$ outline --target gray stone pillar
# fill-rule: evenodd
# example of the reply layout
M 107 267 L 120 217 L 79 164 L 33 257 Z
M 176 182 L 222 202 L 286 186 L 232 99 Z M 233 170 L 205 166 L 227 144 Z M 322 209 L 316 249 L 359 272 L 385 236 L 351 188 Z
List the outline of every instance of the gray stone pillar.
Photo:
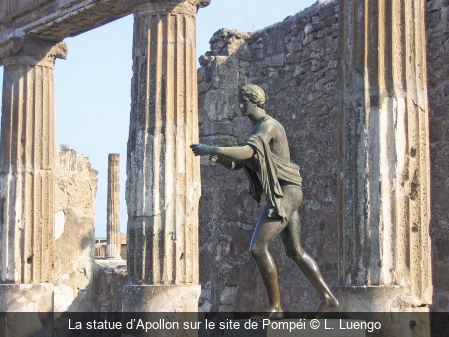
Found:
M 344 311 L 425 311 L 431 302 L 432 294 L 429 228 L 430 213 L 428 104 L 427 98 L 425 30 L 425 0 L 392 0 L 388 1 L 340 0 L 340 31 L 341 89 L 343 98 L 340 143 L 339 217 L 340 233 L 339 295 Z
M 54 221 L 54 174 L 55 156 L 54 133 L 54 85 L 53 74 L 55 58 L 65 58 L 67 50 L 64 43 L 56 44 L 40 40 L 27 40 L 17 39 L 0 50 L 0 58 L 4 66 L 2 113 L 1 122 L 0 187 L 0 283 L 0 311 L 49 311 L 53 309 Z
M 196 15 L 198 8 L 207 5 L 209 1 L 194 0 L 176 1 L 144 1 L 134 9 L 134 27 L 132 101 L 127 163 L 127 186 L 126 197 L 128 212 L 127 266 L 131 284 L 124 288 L 123 311 L 196 311 L 200 290 L 198 282 L 198 205 L 200 194 L 200 180 L 199 159 L 194 157 L 188 146 L 198 141 L 197 89 L 196 68 Z
M 120 191 L 119 174 L 120 154 L 109 154 L 108 159 L 108 180 L 107 203 L 107 242 L 105 258 L 110 259 L 120 259 L 120 252 L 121 248 L 120 237 L 120 224 L 119 220 L 120 214 Z

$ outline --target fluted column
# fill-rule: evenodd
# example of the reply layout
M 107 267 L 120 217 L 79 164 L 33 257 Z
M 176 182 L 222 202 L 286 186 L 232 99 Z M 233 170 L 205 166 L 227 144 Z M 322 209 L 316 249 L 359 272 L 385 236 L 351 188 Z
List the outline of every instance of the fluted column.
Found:
M 108 159 L 108 180 L 107 203 L 107 244 L 105 257 L 111 259 L 120 258 L 121 243 L 120 242 L 120 224 L 119 220 L 120 214 L 120 189 L 119 176 L 120 154 L 109 154 Z
M 366 296 L 365 303 L 359 303 L 361 307 L 352 304 L 344 310 L 368 310 L 389 311 L 395 308 L 426 307 L 431 301 L 432 294 L 429 229 L 430 214 L 428 105 L 427 98 L 425 28 L 425 0 L 340 0 L 340 29 L 341 89 L 344 100 L 342 107 L 339 165 L 340 243 L 339 283 L 343 286 L 353 286 L 355 291 L 373 291 L 374 297 Z
M 53 75 L 55 58 L 66 58 L 66 47 L 64 43 L 56 44 L 40 40 L 28 40 L 17 39 L 0 52 L 4 67 L 2 112 L 1 123 L 0 186 L 0 278 L 2 284 L 32 284 L 37 286 L 29 288 L 46 293 L 44 297 L 52 295 L 54 246 L 54 164 L 55 158 L 54 131 L 54 82 Z M 20 293 L 22 287 L 0 287 L 0 291 L 7 299 L 4 310 L 11 309 L 12 298 Z M 33 311 L 33 302 L 16 303 L 13 310 L 19 310 L 22 306 L 25 310 Z M 34 290 L 26 290 L 31 294 Z
M 194 157 L 188 146 L 198 141 L 197 89 L 196 68 L 196 15 L 198 8 L 207 5 L 210 1 L 191 0 L 179 1 L 154 1 L 138 5 L 134 11 L 133 73 L 131 115 L 127 163 L 127 187 L 126 196 L 128 211 L 127 265 L 131 283 L 135 285 L 153 285 L 139 288 L 130 286 L 125 287 L 124 310 L 150 311 L 154 310 L 165 311 L 179 310 L 196 311 L 200 288 L 198 284 L 198 205 L 200 194 L 200 180 L 199 159 Z M 161 300 L 161 291 L 174 300 Z M 152 302 L 153 292 L 157 292 L 159 297 Z M 183 303 L 176 303 L 176 298 L 182 299 Z M 147 297 L 140 292 L 149 292 Z M 137 305 L 134 299 L 139 300 Z

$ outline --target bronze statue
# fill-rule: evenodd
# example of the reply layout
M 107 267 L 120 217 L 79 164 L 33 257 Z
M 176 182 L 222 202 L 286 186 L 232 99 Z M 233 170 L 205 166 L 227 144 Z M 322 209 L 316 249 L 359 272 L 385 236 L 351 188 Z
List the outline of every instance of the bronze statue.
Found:
M 253 125 L 252 134 L 243 146 L 227 147 L 219 147 L 202 144 L 192 144 L 191 148 L 196 156 L 210 155 L 210 160 L 218 163 L 229 169 L 244 169 L 250 181 L 250 193 L 259 203 L 262 193 L 265 193 L 267 202 L 258 220 L 250 245 L 250 252 L 255 261 L 268 296 L 269 307 L 264 310 L 264 316 L 271 319 L 283 319 L 284 315 L 281 305 L 277 270 L 268 248 L 270 242 L 279 235 L 284 246 L 287 256 L 293 260 L 315 289 L 319 296 L 321 301 L 316 311 L 322 313 L 333 309 L 339 306 L 339 302 L 334 296 L 325 282 L 315 261 L 305 252 L 300 243 L 298 227 L 299 223 L 298 209 L 304 201 L 301 186 L 301 178 L 298 166 L 290 162 L 290 154 L 286 134 L 282 125 L 276 120 L 268 115 L 264 109 L 265 95 L 263 90 L 255 85 L 249 84 L 240 88 L 238 96 L 241 110 L 243 115 L 248 116 Z

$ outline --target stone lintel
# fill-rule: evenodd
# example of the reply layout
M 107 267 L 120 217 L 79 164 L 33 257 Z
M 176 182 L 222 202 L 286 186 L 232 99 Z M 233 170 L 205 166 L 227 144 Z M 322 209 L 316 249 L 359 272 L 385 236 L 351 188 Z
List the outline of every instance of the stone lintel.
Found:
M 180 285 L 126 285 L 123 289 L 123 299 L 122 312 L 197 312 L 198 308 L 198 302 L 201 292 L 201 286 L 197 284 L 184 284 Z
M 125 16 L 131 13 L 134 6 L 134 0 L 106 0 L 102 1 L 92 0 L 77 1 L 75 0 L 63 1 L 54 0 L 41 2 L 39 8 L 35 8 L 26 6 L 21 6 L 22 9 L 10 14 L 6 13 L 0 16 L 0 46 L 7 44 L 9 40 L 26 36 L 30 36 L 53 41 L 61 41 L 65 38 L 75 36 Z
M 157 1 L 141 0 L 136 0 L 136 5 L 134 9 L 134 18 L 145 17 L 149 15 L 162 14 L 162 15 L 173 14 L 186 14 L 195 17 L 197 12 L 199 8 L 207 6 L 210 2 L 210 0 L 183 0 L 169 1 L 161 0 Z
M 179 5 L 180 4 L 189 4 L 194 6 L 198 8 L 197 9 L 206 7 L 210 4 L 211 0 L 158 0 L 133 0 L 135 6 L 143 4 L 152 4 L 156 6 L 160 6 L 175 7 Z
M 72 37 L 93 29 L 130 14 L 136 6 L 145 3 L 145 1 L 135 0 L 106 0 L 102 1 L 90 0 L 62 2 L 55 0 L 39 2 L 39 7 L 35 8 L 34 2 L 31 6 L 23 6 L 12 13 L 0 14 L 0 48 L 8 44 L 11 39 L 26 37 L 36 37 L 42 39 L 53 41 L 61 41 L 67 37 Z M 197 9 L 209 5 L 210 0 L 187 0 L 190 4 L 195 5 Z M 175 1 L 175 5 L 185 1 Z M 166 2 L 167 5 L 172 2 Z

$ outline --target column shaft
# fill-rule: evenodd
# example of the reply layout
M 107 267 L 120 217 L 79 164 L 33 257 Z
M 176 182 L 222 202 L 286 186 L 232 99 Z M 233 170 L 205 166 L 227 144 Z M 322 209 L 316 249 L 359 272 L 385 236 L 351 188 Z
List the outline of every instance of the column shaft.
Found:
M 19 47 L 19 52 L 4 59 L 3 99 L 2 103 L 0 173 L 0 273 L 1 283 L 51 283 L 53 279 L 54 235 L 54 86 L 53 73 L 55 57 L 65 57 L 65 44 L 54 45 L 41 41 L 24 41 Z
M 431 303 L 431 274 L 429 230 L 430 210 L 428 119 L 425 34 L 424 24 L 425 0 L 394 0 L 390 1 L 364 0 L 342 0 L 340 4 L 340 34 L 341 88 L 344 99 L 341 123 L 339 199 L 340 249 L 339 281 L 342 285 L 365 286 L 385 286 L 396 285 L 404 287 L 406 295 L 411 295 L 420 303 Z
M 108 180 L 107 203 L 107 235 L 106 258 L 120 258 L 121 243 L 120 242 L 120 189 L 119 176 L 120 154 L 109 154 L 108 159 Z
M 188 146 L 198 141 L 197 93 L 196 82 L 196 20 L 197 4 L 193 1 L 155 2 L 139 5 L 135 10 L 133 58 L 132 103 L 127 169 L 127 202 L 129 219 L 128 228 L 128 273 L 133 284 L 198 284 L 198 205 L 200 194 L 200 181 L 199 160 L 193 156 Z

